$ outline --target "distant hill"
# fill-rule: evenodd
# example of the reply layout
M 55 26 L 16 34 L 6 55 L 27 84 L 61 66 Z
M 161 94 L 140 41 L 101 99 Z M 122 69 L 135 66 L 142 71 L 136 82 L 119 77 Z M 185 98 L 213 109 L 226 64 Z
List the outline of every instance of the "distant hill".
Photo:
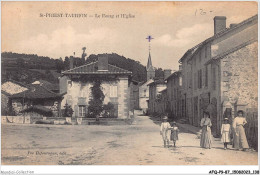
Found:
M 65 57 L 65 60 L 59 59 L 55 59 L 48 57 L 39 56 L 35 54 L 23 54 L 8 52 L 3 52 L 1 58 L 2 74 L 2 81 L 6 79 L 11 79 L 28 84 L 26 83 L 31 83 L 35 81 L 40 79 L 48 81 L 54 83 L 58 83 L 58 77 L 61 76 L 61 72 L 69 68 L 69 57 Z M 109 59 L 109 64 L 111 64 L 127 70 L 132 72 L 133 77 L 132 79 L 136 81 L 141 82 L 146 80 L 146 68 L 139 62 L 129 58 L 126 58 L 115 53 L 110 54 L 106 54 Z M 74 65 L 78 66 L 92 62 L 97 61 L 98 55 L 91 54 L 85 61 L 78 57 L 74 58 Z M 163 72 L 161 68 L 157 68 L 156 71 L 156 77 L 163 77 Z M 99 55 L 105 55 L 104 53 Z
M 99 55 L 102 56 L 102 55 L 106 55 L 108 56 L 108 60 L 109 64 L 111 64 L 126 70 L 131 71 L 133 76 L 133 80 L 141 82 L 146 80 L 146 70 L 145 66 L 144 66 L 137 61 L 133 60 L 129 58 L 125 58 L 124 56 L 121 56 L 115 53 L 111 53 L 113 54 L 107 54 L 91 55 L 86 59 L 86 63 L 91 63 L 89 62 L 97 61 Z
M 95 55 L 93 54 L 89 56 L 86 60 L 86 63 L 90 63 L 94 61 L 97 61 L 99 55 L 102 56 L 107 55 L 109 64 L 115 65 L 116 66 L 127 70 L 132 72 L 133 78 L 133 80 L 140 82 L 146 81 L 147 76 L 146 71 L 146 67 L 142 65 L 139 61 L 136 61 L 132 59 L 121 56 L 115 53 L 111 53 L 113 54 L 101 54 Z M 157 68 L 156 71 L 155 76 L 158 77 L 163 77 L 163 71 L 161 68 Z

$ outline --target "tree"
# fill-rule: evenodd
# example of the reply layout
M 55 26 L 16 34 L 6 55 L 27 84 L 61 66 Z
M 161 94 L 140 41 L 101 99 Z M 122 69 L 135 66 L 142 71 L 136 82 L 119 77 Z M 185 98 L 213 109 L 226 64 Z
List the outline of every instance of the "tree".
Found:
M 67 70 L 70 68 L 70 62 L 69 57 L 66 56 L 65 58 L 64 65 L 64 69 Z
M 67 102 L 64 107 L 64 117 L 72 117 L 74 111 L 73 110 L 69 104 L 68 106 Z
M 62 60 L 60 57 L 59 61 L 57 58 L 55 61 L 55 67 L 58 73 L 61 73 L 62 70 L 64 70 L 64 65 Z
M 160 78 L 162 77 L 163 79 L 164 75 L 164 70 L 163 72 L 162 68 L 159 68 L 155 70 L 155 77 Z
M 101 81 L 99 80 L 94 80 L 93 83 L 93 87 L 91 87 L 91 97 L 89 103 L 88 111 L 90 116 L 95 117 L 97 121 L 99 121 L 99 117 L 101 113 L 103 110 L 103 102 L 105 97 L 103 92 L 101 88 Z

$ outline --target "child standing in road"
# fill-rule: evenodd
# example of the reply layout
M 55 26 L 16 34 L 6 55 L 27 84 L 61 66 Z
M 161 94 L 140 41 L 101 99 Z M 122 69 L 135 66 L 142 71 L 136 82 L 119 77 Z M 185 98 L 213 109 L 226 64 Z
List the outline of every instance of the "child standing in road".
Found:
M 221 136 L 222 134 L 221 140 L 224 144 L 224 148 L 226 151 L 227 147 L 227 146 L 230 141 L 231 127 L 229 123 L 228 122 L 228 118 L 225 118 L 221 128 Z
M 167 121 L 168 119 L 168 117 L 166 116 L 163 117 L 163 122 L 161 124 L 160 135 L 161 133 L 164 143 L 164 147 L 166 147 L 166 143 L 168 148 L 169 146 L 168 131 L 171 127 L 169 122 Z
M 170 140 L 172 140 L 174 145 L 175 148 L 176 146 L 176 142 L 178 139 L 179 130 L 177 126 L 176 122 L 173 122 L 172 124 L 171 135 Z

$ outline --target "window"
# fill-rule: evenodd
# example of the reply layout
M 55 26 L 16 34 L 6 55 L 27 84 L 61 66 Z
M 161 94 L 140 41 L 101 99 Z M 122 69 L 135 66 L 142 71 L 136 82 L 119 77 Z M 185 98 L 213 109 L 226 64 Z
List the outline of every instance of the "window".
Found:
M 67 86 L 68 84 L 70 88 L 72 85 L 72 81 L 71 80 L 67 80 Z
M 192 72 L 189 72 L 190 75 L 189 80 L 190 78 L 189 84 L 189 88 L 192 88 Z
M 212 87 L 214 91 L 216 88 L 216 69 L 214 66 L 212 69 Z
M 205 59 L 207 59 L 207 56 L 208 48 L 209 47 L 205 46 Z
M 205 68 L 205 86 L 208 87 L 208 69 L 206 65 Z
M 195 91 L 198 87 L 198 81 L 197 76 L 198 78 L 198 73 L 196 72 L 194 72 L 194 78 L 193 82 L 194 81 L 193 88 Z
M 79 106 L 79 117 L 85 117 L 86 113 L 86 106 L 84 105 L 85 106 L 81 105 L 83 106 Z
M 200 70 L 202 69 L 198 70 L 198 88 L 202 88 L 202 70 Z
M 144 91 L 144 97 L 146 97 L 146 88 Z
M 179 86 L 182 86 L 182 77 L 179 77 Z
M 117 93 L 117 86 L 113 85 L 111 85 L 110 88 L 110 97 L 117 97 L 118 96 Z

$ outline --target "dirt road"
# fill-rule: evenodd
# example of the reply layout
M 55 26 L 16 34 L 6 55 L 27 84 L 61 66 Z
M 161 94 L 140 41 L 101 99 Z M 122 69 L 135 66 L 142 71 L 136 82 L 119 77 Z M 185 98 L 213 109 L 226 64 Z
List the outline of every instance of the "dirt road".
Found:
M 199 147 L 199 141 L 194 134 L 189 133 L 182 129 L 179 135 L 179 140 L 176 147 L 164 148 L 162 140 L 159 131 L 159 125 L 156 124 L 146 116 L 137 116 L 135 125 L 100 126 L 88 125 L 72 125 L 68 126 L 60 125 L 18 125 L 2 124 L 2 164 L 21 165 L 56 165 L 60 164 L 81 165 L 257 165 L 257 152 L 250 151 L 246 152 L 231 150 L 223 150 L 222 145 L 219 140 L 214 141 L 212 149 L 203 149 Z

